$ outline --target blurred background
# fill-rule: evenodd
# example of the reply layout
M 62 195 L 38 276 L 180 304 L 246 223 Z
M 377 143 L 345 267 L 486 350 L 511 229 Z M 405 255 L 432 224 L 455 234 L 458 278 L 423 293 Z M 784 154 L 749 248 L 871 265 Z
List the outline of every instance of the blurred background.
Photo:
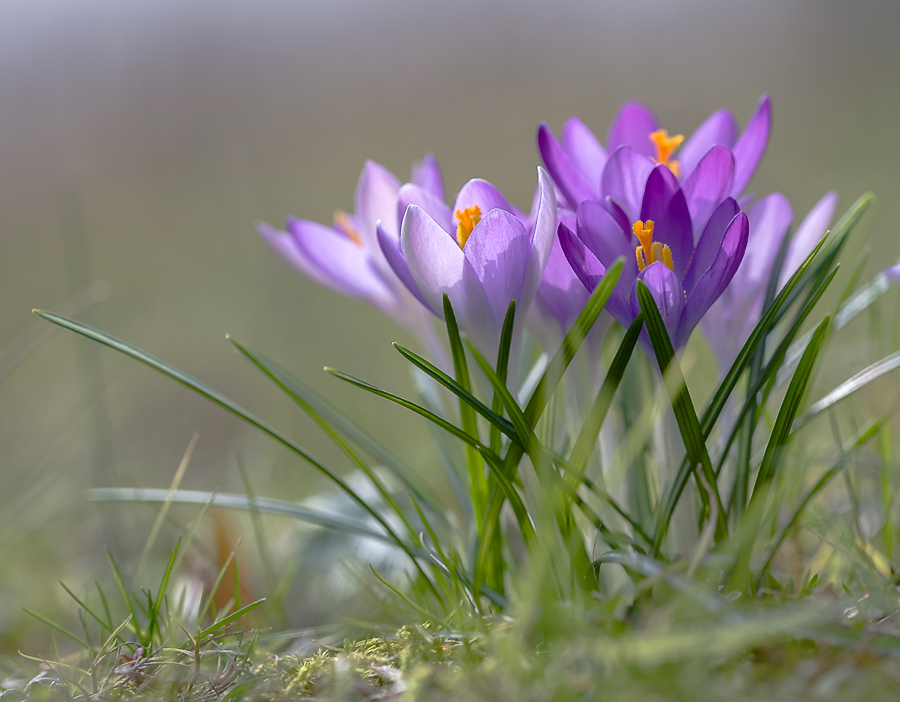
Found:
M 323 435 L 224 340 L 226 332 L 266 352 L 369 426 L 391 447 L 426 474 L 433 461 L 428 432 L 402 413 L 322 373 L 326 363 L 406 394 L 413 392 L 406 365 L 389 342 L 415 343 L 409 334 L 366 306 L 311 284 L 281 262 L 253 232 L 256 220 L 279 225 L 287 214 L 327 222 L 336 208 L 352 210 L 353 192 L 364 159 L 373 158 L 407 180 L 411 163 L 429 150 L 438 155 L 450 194 L 474 175 L 489 178 L 516 204 L 527 209 L 535 184 L 535 129 L 542 119 L 558 131 L 568 114 L 577 114 L 601 136 L 624 100 L 649 102 L 669 132 L 689 134 L 713 110 L 728 106 L 744 124 L 763 91 L 773 94 L 774 132 L 751 191 L 786 193 L 799 220 L 827 189 L 839 190 L 841 212 L 869 188 L 880 198 L 844 257 L 850 262 L 867 237 L 872 249 L 866 279 L 900 257 L 899 200 L 900 4 L 887 0 L 638 1 L 629 3 L 500 1 L 217 0 L 6 0 L 0 14 L 0 652 L 42 651 L 50 632 L 26 618 L 22 606 L 64 618 L 73 612 L 57 579 L 79 588 L 108 573 L 103 545 L 127 565 L 137 562 L 157 508 L 90 504 L 84 489 L 101 485 L 167 487 L 195 430 L 200 436 L 181 487 L 243 492 L 239 457 L 257 494 L 302 501 L 325 487 L 316 473 L 243 423 L 140 364 L 65 332 L 53 333 L 30 313 L 35 307 L 67 311 L 154 354 L 213 386 L 290 435 L 339 470 L 345 465 Z M 285 625 L 299 627 L 330 620 L 339 593 L 291 585 Z M 244 520 L 227 517 L 221 526 L 229 543 L 244 534 L 250 584 L 265 591 Z M 879 356 L 842 336 L 848 350 L 834 374 L 839 381 Z M 197 509 L 175 509 L 157 544 L 161 555 L 172 546 L 177 525 L 195 518 Z M 305 555 L 275 541 L 281 558 L 301 569 Z M 265 519 L 274 539 L 288 530 L 285 520 Z M 212 553 L 217 540 L 211 531 L 202 535 Z M 896 392 L 889 381 L 873 392 Z

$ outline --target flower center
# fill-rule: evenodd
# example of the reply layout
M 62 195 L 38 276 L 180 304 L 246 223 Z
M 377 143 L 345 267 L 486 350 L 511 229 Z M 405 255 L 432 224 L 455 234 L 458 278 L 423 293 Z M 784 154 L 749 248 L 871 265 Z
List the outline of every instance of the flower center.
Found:
M 635 251 L 638 268 L 641 272 L 652 263 L 661 262 L 671 270 L 675 270 L 671 250 L 668 245 L 653 241 L 654 224 L 652 220 L 643 221 L 639 220 L 632 225 L 633 231 L 640 243 Z
M 482 215 L 481 211 L 477 204 L 462 210 L 457 209 L 454 215 L 458 223 L 456 234 L 456 239 L 461 249 L 463 249 L 469 237 L 477 224 L 481 221 Z
M 684 135 L 677 135 L 670 137 L 666 129 L 660 129 L 649 134 L 649 138 L 653 141 L 656 152 L 656 157 L 654 160 L 658 163 L 667 166 L 677 179 L 680 175 L 680 165 L 678 161 L 672 160 L 672 156 L 674 152 L 681 144 L 684 140 Z
M 341 210 L 336 210 L 333 217 L 335 227 L 357 245 L 362 247 L 363 241 L 350 216 Z

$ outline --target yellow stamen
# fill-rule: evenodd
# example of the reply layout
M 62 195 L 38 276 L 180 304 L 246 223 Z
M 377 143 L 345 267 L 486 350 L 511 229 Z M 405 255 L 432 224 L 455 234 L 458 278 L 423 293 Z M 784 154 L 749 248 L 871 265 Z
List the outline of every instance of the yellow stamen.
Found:
M 359 246 L 362 246 L 363 242 L 361 237 L 354 225 L 350 216 L 341 210 L 336 210 L 333 217 L 334 225 L 352 241 Z
M 635 251 L 636 259 L 639 270 L 642 271 L 649 265 L 656 262 L 661 262 L 671 270 L 675 270 L 671 250 L 667 245 L 657 241 L 653 241 L 654 224 L 652 220 L 643 221 L 639 220 L 633 224 L 632 229 L 640 244 Z
M 462 210 L 457 209 L 454 215 L 458 222 L 456 237 L 458 243 L 461 249 L 464 247 L 469 237 L 477 224 L 481 221 L 482 215 L 481 211 L 478 205 L 473 206 Z
M 660 129 L 649 134 L 649 138 L 653 141 L 656 152 L 656 162 L 667 166 L 676 178 L 680 176 L 680 165 L 678 161 L 671 159 L 674 152 L 681 144 L 684 140 L 684 135 L 677 135 L 670 137 L 666 129 Z

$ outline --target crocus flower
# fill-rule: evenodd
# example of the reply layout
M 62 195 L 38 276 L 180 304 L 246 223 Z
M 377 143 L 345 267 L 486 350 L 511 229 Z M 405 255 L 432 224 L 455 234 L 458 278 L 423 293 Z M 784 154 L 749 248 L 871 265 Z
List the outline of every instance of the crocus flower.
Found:
M 331 226 L 288 217 L 285 231 L 279 231 L 265 224 L 258 225 L 258 232 L 276 252 L 302 272 L 318 282 L 348 295 L 368 301 L 399 322 L 426 334 L 419 305 L 393 273 L 378 242 L 377 229 L 378 223 L 395 237 L 399 235 L 398 199 L 402 188 L 399 179 L 382 166 L 372 161 L 366 161 L 356 189 L 354 214 L 336 211 Z M 443 202 L 443 185 L 440 169 L 435 158 L 429 153 L 423 161 L 414 166 L 412 178 L 417 187 L 437 202 Z
M 682 349 L 696 325 L 732 280 L 744 255 L 748 238 L 749 221 L 733 197 L 727 197 L 707 216 L 698 237 L 686 194 L 669 168 L 661 164 L 651 170 L 637 202 L 632 195 L 624 197 L 622 191 L 615 191 L 606 203 L 584 201 L 578 208 L 575 233 L 563 223 L 557 228 L 561 248 L 574 271 L 588 291 L 593 291 L 608 267 L 619 257 L 626 258 L 623 271 L 606 309 L 622 324 L 629 325 L 640 311 L 636 290 L 637 281 L 642 280 L 652 293 L 676 349 Z
M 702 320 L 702 328 L 719 365 L 720 373 L 726 372 L 759 320 L 778 252 L 793 220 L 792 207 L 781 193 L 774 193 L 750 205 L 747 213 L 750 225 L 750 234 L 746 253 L 732 281 Z M 809 212 L 797 229 L 788 247 L 784 261 L 778 274 L 778 290 L 784 285 L 815 247 L 824 235 L 832 219 L 837 200 L 836 192 L 828 192 Z
M 564 197 L 564 206 L 574 209 L 584 200 L 603 201 L 610 194 L 611 180 L 627 180 L 638 195 L 643 191 L 643 184 L 652 169 L 658 164 L 666 165 L 675 177 L 692 190 L 703 190 L 706 198 L 717 203 L 727 196 L 739 197 L 750 180 L 765 150 L 770 126 L 770 98 L 764 94 L 742 134 L 738 137 L 737 123 L 730 111 L 722 109 L 714 113 L 685 141 L 682 135 L 669 136 L 648 107 L 637 102 L 625 103 L 610 127 L 605 147 L 582 121 L 573 115 L 564 124 L 559 142 L 545 123 L 540 124 L 537 137 L 539 150 L 548 170 Z M 716 146 L 727 149 L 733 157 L 730 175 L 716 173 L 724 162 L 721 155 L 703 167 L 703 174 L 697 174 L 711 150 Z M 729 188 L 723 192 L 722 185 L 727 179 Z
M 481 179 L 472 179 L 459 191 L 452 209 L 419 186 L 405 186 L 400 191 L 399 207 L 405 209 L 399 237 L 394 237 L 383 225 L 378 232 L 382 250 L 397 276 L 423 305 L 439 317 L 443 317 L 443 294 L 448 296 L 461 327 L 486 356 L 495 356 L 504 319 L 511 301 L 517 300 L 517 319 L 525 318 L 549 258 L 556 226 L 557 206 L 552 184 L 545 170 L 538 168 L 539 193 L 528 218 L 513 208 L 494 186 Z

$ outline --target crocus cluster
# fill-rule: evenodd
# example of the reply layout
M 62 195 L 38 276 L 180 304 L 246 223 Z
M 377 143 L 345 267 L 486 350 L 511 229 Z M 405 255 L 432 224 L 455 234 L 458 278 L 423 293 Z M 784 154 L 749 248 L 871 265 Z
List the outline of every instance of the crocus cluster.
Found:
M 336 212 L 332 227 L 289 218 L 284 232 L 261 225 L 258 231 L 282 256 L 313 279 L 371 303 L 419 333 L 426 327 L 422 313 L 443 317 L 443 296 L 449 297 L 462 329 L 487 356 L 494 356 L 509 302 L 516 299 L 519 319 L 525 319 L 539 338 L 554 343 L 567 331 L 610 266 L 621 257 L 625 266 L 606 308 L 611 317 L 627 326 L 640 310 L 635 289 L 639 280 L 651 290 L 676 349 L 682 349 L 700 322 L 723 373 L 758 320 L 774 263 L 793 218 L 791 206 L 779 192 L 759 199 L 744 192 L 765 152 L 771 125 L 770 99 L 764 95 L 741 133 L 731 112 L 720 109 L 703 122 L 688 139 L 665 130 L 648 107 L 628 102 L 613 121 L 604 145 L 577 116 L 566 120 L 558 140 L 545 123 L 538 128 L 537 146 L 546 168 L 538 168 L 538 185 L 529 213 L 517 209 L 489 182 L 476 178 L 465 183 L 451 205 L 446 204 L 440 169 L 431 154 L 414 168 L 411 182 L 404 184 L 380 165 L 368 161 L 358 184 L 354 214 Z M 823 235 L 833 215 L 836 196 L 829 192 L 811 211 L 792 238 L 779 276 L 782 285 Z

